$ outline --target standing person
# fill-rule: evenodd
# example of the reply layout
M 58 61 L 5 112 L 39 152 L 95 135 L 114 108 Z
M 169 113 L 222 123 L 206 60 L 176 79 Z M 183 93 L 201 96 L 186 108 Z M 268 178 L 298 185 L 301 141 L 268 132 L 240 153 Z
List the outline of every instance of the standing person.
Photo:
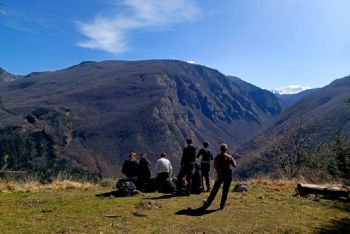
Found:
M 140 155 L 140 158 L 138 172 L 138 185 L 141 189 L 147 183 L 151 176 L 151 172 L 150 167 L 151 164 L 147 157 L 147 156 L 145 153 Z
M 205 177 L 203 178 L 202 179 L 202 186 L 204 190 L 204 186 L 203 183 L 205 178 L 206 186 L 207 190 L 205 191 L 209 192 L 210 190 L 210 170 L 211 160 L 213 160 L 212 152 L 209 148 L 208 150 L 209 144 L 208 142 L 204 142 L 203 145 L 204 148 L 203 148 L 198 152 L 197 157 L 198 159 L 201 155 L 202 156 L 201 161 L 201 167 L 202 177 Z
M 224 209 L 228 194 L 231 182 L 232 182 L 232 171 L 231 167 L 236 167 L 236 163 L 232 156 L 227 153 L 228 149 L 228 147 L 225 143 L 220 146 L 220 153 L 215 157 L 214 162 L 214 167 L 217 173 L 217 176 L 213 189 L 210 194 L 208 198 L 204 203 L 202 207 L 202 208 L 206 209 L 210 206 L 216 195 L 222 183 L 223 183 L 223 188 L 221 200 L 220 205 L 220 209 L 222 210 Z
M 122 172 L 127 178 L 131 180 L 135 183 L 137 181 L 138 177 L 138 166 L 139 166 L 137 161 L 137 157 L 136 153 L 132 152 L 129 156 L 129 159 L 124 161 L 122 168 Z
M 157 174 L 157 180 L 158 186 L 160 186 L 164 184 L 167 179 L 171 176 L 173 169 L 173 168 L 170 161 L 166 158 L 166 154 L 164 153 L 163 152 L 160 156 L 160 159 L 158 159 L 155 170 Z
M 192 175 L 195 163 L 196 153 L 196 149 L 192 144 L 192 140 L 190 139 L 186 139 L 186 143 L 187 145 L 183 150 L 183 152 L 181 160 L 181 166 L 180 171 L 178 177 L 178 182 L 177 180 L 178 185 L 179 193 L 182 194 L 183 181 L 183 178 L 186 178 L 188 184 L 187 185 L 185 195 L 190 196 Z

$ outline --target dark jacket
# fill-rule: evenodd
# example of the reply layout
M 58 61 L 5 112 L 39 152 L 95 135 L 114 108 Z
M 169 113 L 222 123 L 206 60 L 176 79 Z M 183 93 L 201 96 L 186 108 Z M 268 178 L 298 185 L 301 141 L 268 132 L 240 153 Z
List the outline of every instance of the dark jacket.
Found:
M 128 177 L 137 177 L 138 175 L 138 165 L 137 161 L 127 160 L 125 160 L 122 167 L 122 173 L 126 175 Z
M 210 163 L 210 160 L 213 160 L 212 152 L 209 149 L 203 148 L 198 152 L 197 157 L 198 159 L 201 155 L 202 156 L 201 163 Z
M 148 159 L 143 159 L 141 158 L 139 162 L 139 166 L 138 171 L 139 178 L 142 178 L 143 180 L 147 180 L 151 177 L 150 162 Z
M 183 152 L 181 160 L 181 166 L 188 166 L 192 165 L 193 166 L 195 162 L 196 154 L 196 148 L 193 146 L 192 145 L 185 147 L 183 150 Z

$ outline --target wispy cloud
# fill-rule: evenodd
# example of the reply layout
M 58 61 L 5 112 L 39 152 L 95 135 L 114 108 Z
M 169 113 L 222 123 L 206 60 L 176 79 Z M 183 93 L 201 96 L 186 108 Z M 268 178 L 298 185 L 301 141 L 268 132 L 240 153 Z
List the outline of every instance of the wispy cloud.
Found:
M 47 28 L 51 27 L 51 23 L 50 19 L 46 18 L 43 18 L 29 11 L 21 9 L 10 9 L 5 11 L 5 10 L 0 9 L 0 16 L 2 16 L 0 23 L 1 24 L 7 27 L 17 31 L 20 31 L 28 33 L 36 33 L 38 28 Z
M 101 14 L 96 16 L 92 22 L 78 22 L 77 25 L 81 33 L 87 37 L 87 40 L 77 43 L 81 47 L 95 49 L 100 49 L 112 53 L 120 53 L 125 51 L 128 49 L 127 40 L 127 32 L 131 30 L 159 27 L 164 27 L 178 23 L 196 20 L 199 16 L 200 11 L 194 0 L 122 0 L 122 4 L 125 8 L 124 13 L 118 13 L 118 4 L 113 2 L 121 2 L 119 1 L 110 1 L 112 7 L 116 8 L 114 14 L 106 16 Z

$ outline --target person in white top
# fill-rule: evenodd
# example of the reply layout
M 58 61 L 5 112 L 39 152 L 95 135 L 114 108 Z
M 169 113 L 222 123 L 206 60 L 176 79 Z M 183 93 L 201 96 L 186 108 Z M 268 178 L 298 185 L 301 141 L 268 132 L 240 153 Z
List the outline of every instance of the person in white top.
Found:
M 167 180 L 171 175 L 173 170 L 173 168 L 170 161 L 166 158 L 166 154 L 164 153 L 163 152 L 160 156 L 160 159 L 157 161 L 155 171 L 156 169 L 157 176 L 157 180 L 159 184 L 161 184 Z

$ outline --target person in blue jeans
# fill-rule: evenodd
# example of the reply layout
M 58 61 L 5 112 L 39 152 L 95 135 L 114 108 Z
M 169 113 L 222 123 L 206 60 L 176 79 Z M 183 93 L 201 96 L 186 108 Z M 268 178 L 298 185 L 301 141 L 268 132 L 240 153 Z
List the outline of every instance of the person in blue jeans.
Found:
M 220 153 L 215 157 L 214 162 L 214 167 L 217 173 L 217 177 L 215 183 L 211 192 L 207 200 L 205 200 L 203 205 L 202 207 L 203 209 L 207 209 L 211 204 L 215 198 L 216 195 L 218 191 L 221 186 L 221 184 L 223 184 L 223 188 L 221 200 L 220 204 L 220 208 L 222 211 L 225 207 L 226 202 L 229 190 L 232 180 L 232 167 L 236 167 L 236 163 L 232 156 L 227 153 L 228 149 L 228 148 L 227 144 L 222 144 L 220 147 Z
M 209 145 L 209 143 L 208 142 L 204 142 L 203 145 L 204 148 L 200 149 L 200 150 L 197 155 L 197 159 L 198 158 L 202 155 L 201 164 L 202 180 L 202 187 L 204 190 L 204 186 L 203 184 L 205 178 L 206 186 L 206 192 L 210 192 L 210 163 L 213 159 L 212 153 L 210 149 L 208 149 Z

